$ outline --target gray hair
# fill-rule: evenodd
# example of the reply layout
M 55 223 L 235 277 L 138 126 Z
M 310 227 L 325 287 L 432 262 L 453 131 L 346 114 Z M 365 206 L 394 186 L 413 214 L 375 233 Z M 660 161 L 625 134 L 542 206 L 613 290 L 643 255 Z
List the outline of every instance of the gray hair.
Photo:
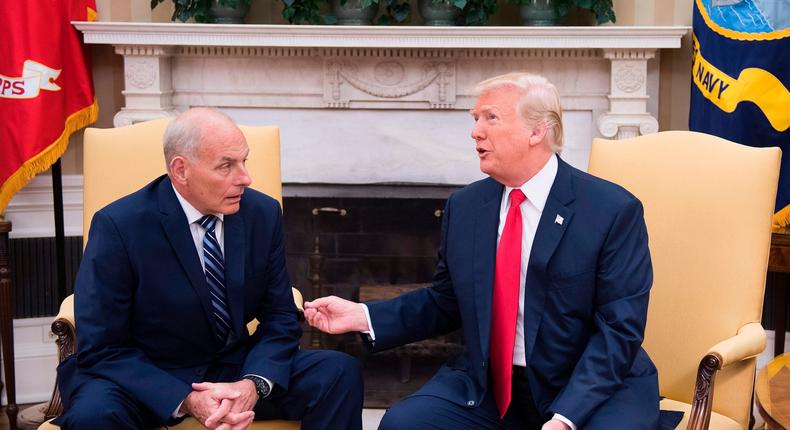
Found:
M 170 172 L 170 162 L 176 156 L 182 156 L 194 163 L 197 159 L 197 154 L 203 135 L 203 128 L 216 125 L 220 121 L 227 121 L 234 124 L 232 119 L 221 111 L 209 108 L 192 108 L 182 113 L 172 121 L 170 123 L 165 130 L 163 138 L 163 147 L 165 160 L 168 173 Z
M 543 76 L 527 73 L 517 72 L 494 77 L 481 82 L 475 86 L 474 91 L 478 95 L 506 86 L 513 86 L 521 90 L 523 94 L 516 107 L 517 111 L 529 126 L 544 126 L 547 130 L 547 139 L 552 150 L 557 154 L 563 150 L 563 138 L 562 111 L 559 93 L 555 86 Z

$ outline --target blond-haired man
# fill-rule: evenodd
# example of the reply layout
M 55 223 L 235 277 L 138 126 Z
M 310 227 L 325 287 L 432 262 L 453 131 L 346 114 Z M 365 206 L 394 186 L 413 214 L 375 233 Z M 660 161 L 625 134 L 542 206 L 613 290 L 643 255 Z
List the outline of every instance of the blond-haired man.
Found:
M 444 214 L 438 263 L 432 286 L 387 301 L 358 304 L 333 297 L 322 298 L 306 304 L 309 323 L 328 333 L 367 332 L 374 350 L 382 350 L 462 328 L 465 342 L 464 352 L 441 368 L 419 391 L 392 407 L 383 418 L 380 429 L 657 429 L 659 419 L 657 371 L 642 346 L 652 271 L 642 204 L 623 188 L 574 169 L 557 157 L 563 145 L 560 99 L 557 89 L 544 77 L 516 72 L 479 83 L 479 97 L 471 112 L 475 123 L 472 132 L 481 170 L 490 177 L 472 184 L 449 197 Z

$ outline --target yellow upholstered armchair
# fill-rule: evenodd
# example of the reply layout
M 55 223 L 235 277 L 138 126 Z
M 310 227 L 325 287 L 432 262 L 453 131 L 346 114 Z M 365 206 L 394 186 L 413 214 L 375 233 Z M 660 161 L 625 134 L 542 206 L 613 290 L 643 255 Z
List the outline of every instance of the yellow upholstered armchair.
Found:
M 654 271 L 654 276 L 644 346 L 658 368 L 662 409 L 685 411 L 678 429 L 748 429 L 757 355 L 765 348 L 765 333 L 760 323 L 771 234 L 771 220 L 774 208 L 781 154 L 779 148 L 752 148 L 700 133 L 675 131 L 658 133 L 620 141 L 594 140 L 589 165 L 590 173 L 620 184 L 638 197 L 644 205 Z
M 139 189 L 166 171 L 162 145 L 163 132 L 171 119 L 161 119 L 119 128 L 107 129 L 88 128 L 84 135 L 84 185 L 83 222 L 84 240 L 86 244 L 91 220 L 95 212 L 115 200 Z M 241 127 L 250 149 L 247 164 L 248 171 L 253 180 L 252 187 L 281 201 L 281 183 L 279 129 L 275 127 Z M 52 326 L 52 331 L 58 336 L 59 360 L 62 361 L 74 353 L 76 348 L 76 339 L 73 295 L 64 300 Z M 267 421 L 254 423 L 250 428 L 254 430 L 287 430 L 299 428 L 299 423 L 290 421 Z M 52 418 L 62 413 L 62 406 L 56 385 L 46 416 Z M 182 430 L 203 428 L 196 420 L 190 418 L 174 428 Z M 293 289 L 294 298 L 298 308 L 302 311 L 302 297 L 298 290 Z M 39 430 L 58 428 L 47 422 L 42 425 Z M 254 321 L 247 326 L 250 331 L 254 331 L 258 323 Z

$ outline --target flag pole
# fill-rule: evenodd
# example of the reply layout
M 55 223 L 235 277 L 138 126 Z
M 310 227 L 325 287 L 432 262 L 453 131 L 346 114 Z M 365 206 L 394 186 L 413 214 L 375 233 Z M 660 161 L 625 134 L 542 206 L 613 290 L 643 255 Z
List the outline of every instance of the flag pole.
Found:
M 10 265 L 10 249 L 9 234 L 12 228 L 12 222 L 4 220 L 2 212 L 0 210 L 0 337 L 3 356 L 3 364 L 5 379 L 5 386 L 7 397 L 6 413 L 8 417 L 10 429 L 17 430 L 17 419 L 18 407 L 16 403 L 15 367 L 14 358 L 13 321 L 13 290 L 11 282 Z
M 51 167 L 53 193 L 55 232 L 56 260 L 57 276 L 57 304 L 63 301 L 67 296 L 66 283 L 65 255 L 65 239 L 64 224 L 63 203 L 61 162 L 60 157 Z

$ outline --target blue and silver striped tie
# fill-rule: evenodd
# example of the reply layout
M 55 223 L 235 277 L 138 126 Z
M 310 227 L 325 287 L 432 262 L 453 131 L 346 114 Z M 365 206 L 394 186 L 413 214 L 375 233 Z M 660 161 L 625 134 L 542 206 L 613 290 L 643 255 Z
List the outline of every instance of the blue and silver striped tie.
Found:
M 219 340 L 224 342 L 227 338 L 230 328 L 230 316 L 228 312 L 226 289 L 225 285 L 224 264 L 223 254 L 216 237 L 215 228 L 217 218 L 213 215 L 205 215 L 198 222 L 204 228 L 206 233 L 203 240 L 204 270 L 209 289 L 217 336 Z

